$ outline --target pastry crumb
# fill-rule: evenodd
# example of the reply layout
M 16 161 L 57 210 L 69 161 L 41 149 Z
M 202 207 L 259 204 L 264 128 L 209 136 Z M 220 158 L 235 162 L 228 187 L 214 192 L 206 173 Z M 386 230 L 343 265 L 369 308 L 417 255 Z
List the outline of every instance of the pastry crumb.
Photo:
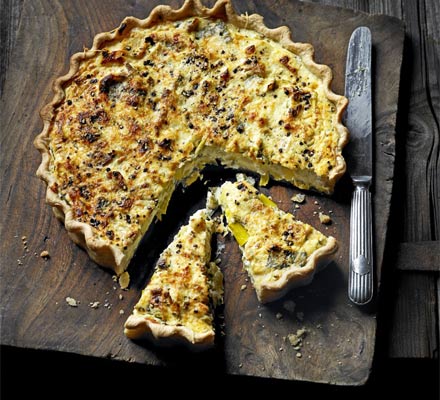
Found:
M 72 307 L 78 307 L 79 302 L 73 298 L 71 297 L 66 297 L 65 300 L 68 305 Z
M 122 309 L 120 309 L 119 312 L 120 315 L 123 315 L 124 314 L 124 310 Z
M 279 320 L 283 319 L 283 315 L 282 314 L 278 312 L 276 315 L 276 318 Z
M 98 301 L 94 301 L 96 302 L 92 302 L 88 305 L 92 308 L 95 309 L 99 308 L 100 304 L 100 302 Z
M 46 260 L 50 258 L 50 255 L 48 251 L 46 250 L 45 250 L 40 253 L 40 257 Z
M 127 289 L 129 285 L 130 281 L 130 277 L 127 271 L 126 271 L 120 275 L 119 278 L 119 284 L 121 289 Z
M 241 291 L 244 291 L 247 287 L 247 285 L 243 284 L 240 288 Z
M 323 214 L 321 211 L 319 214 L 319 219 L 322 224 L 330 224 L 332 221 L 329 215 Z
M 296 194 L 290 198 L 294 202 L 299 203 L 303 203 L 305 201 L 305 197 L 307 197 L 303 194 Z
M 297 351 L 296 356 L 297 358 L 301 358 L 302 357 L 302 353 L 298 352 Z
M 298 329 L 296 333 L 292 333 L 287 336 L 288 339 L 291 345 L 294 349 L 298 351 L 301 348 L 303 341 L 307 334 L 307 330 L 304 328 L 300 328 L 302 329 Z
M 118 297 L 120 301 L 121 300 L 123 299 L 123 295 L 121 294 L 120 293 Z

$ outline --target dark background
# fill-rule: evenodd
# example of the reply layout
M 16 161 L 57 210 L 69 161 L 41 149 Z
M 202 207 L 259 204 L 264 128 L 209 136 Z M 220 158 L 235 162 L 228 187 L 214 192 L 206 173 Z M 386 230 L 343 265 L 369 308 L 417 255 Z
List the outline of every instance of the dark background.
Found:
M 438 375 L 437 360 L 393 359 L 384 356 L 383 348 L 377 347 L 378 354 L 369 382 L 363 387 L 340 387 L 328 385 L 234 376 L 227 376 L 218 371 L 206 371 L 206 374 L 193 374 L 191 370 L 179 370 L 155 368 L 112 360 L 101 359 L 62 353 L 2 347 L 2 399 L 18 399 L 23 397 L 49 399 L 62 398 L 66 395 L 78 398 L 132 398 L 148 398 L 159 396 L 169 398 L 173 395 L 198 398 L 217 394 L 221 399 L 230 396 L 246 398 L 252 394 L 271 397 L 308 398 L 367 399 L 372 399 L 379 394 L 383 398 L 401 399 L 412 398 L 429 400 L 438 398 Z

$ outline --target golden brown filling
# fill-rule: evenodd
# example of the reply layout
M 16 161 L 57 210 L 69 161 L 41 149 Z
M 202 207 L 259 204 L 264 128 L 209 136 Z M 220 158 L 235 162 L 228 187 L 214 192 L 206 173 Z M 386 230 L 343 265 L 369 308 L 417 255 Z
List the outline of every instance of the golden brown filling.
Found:
M 235 182 L 236 183 L 226 182 L 216 191 L 216 197 L 225 213 L 228 226 L 241 248 L 243 255 L 243 263 L 257 289 L 263 282 L 276 281 L 281 278 L 283 270 L 290 268 L 295 268 L 299 269 L 304 267 L 314 252 L 327 244 L 327 237 L 309 225 L 296 220 L 293 215 L 280 210 L 273 201 L 257 191 L 252 185 L 245 181 Z
M 223 157 L 228 165 L 254 168 L 257 172 L 277 170 L 277 179 L 283 178 L 303 188 L 313 188 L 325 192 L 333 190 L 328 174 L 336 166 L 338 137 L 335 107 L 326 97 L 320 80 L 306 68 L 300 58 L 277 43 L 253 31 L 238 28 L 222 21 L 199 18 L 191 18 L 182 21 L 161 23 L 150 28 L 120 29 L 119 37 L 107 43 L 90 58 L 82 61 L 76 74 L 65 86 L 65 99 L 57 106 L 49 132 L 50 170 L 56 180 L 50 189 L 71 206 L 74 220 L 89 224 L 101 241 L 117 246 L 123 251 L 132 246 L 148 227 L 154 217 L 165 211 L 167 202 L 177 182 L 183 180 L 205 164 Z
M 142 316 L 153 322 L 168 325 L 186 327 L 197 333 L 202 333 L 213 330 L 213 321 L 212 308 L 223 301 L 223 287 L 222 274 L 215 263 L 209 263 L 211 251 L 210 243 L 215 224 L 213 220 L 208 217 L 205 210 L 200 210 L 190 220 L 188 224 L 182 227 L 172 242 L 164 251 L 160 257 L 153 274 L 138 303 L 135 307 L 134 314 Z

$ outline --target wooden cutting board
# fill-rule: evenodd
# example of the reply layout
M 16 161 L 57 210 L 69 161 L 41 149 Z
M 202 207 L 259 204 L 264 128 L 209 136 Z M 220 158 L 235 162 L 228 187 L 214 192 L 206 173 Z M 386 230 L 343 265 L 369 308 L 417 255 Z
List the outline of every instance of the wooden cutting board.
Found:
M 307 193 L 306 202 L 297 209 L 290 198 L 297 191 L 289 186 L 273 182 L 264 190 L 285 210 L 294 213 L 300 219 L 337 238 L 339 249 L 332 262 L 309 286 L 291 291 L 283 300 L 260 306 L 241 266 L 239 249 L 230 237 L 218 239 L 226 248 L 220 255 L 225 278 L 225 306 L 217 322 L 217 342 L 214 350 L 194 355 L 185 350 L 157 348 L 149 344 L 129 341 L 123 334 L 123 325 L 137 300 L 157 257 L 192 212 L 204 205 L 207 187 L 233 177 L 236 173 L 217 168 L 207 168 L 204 179 L 184 191 L 179 188 L 171 201 L 167 215 L 144 239 L 129 269 L 132 279 L 129 291 L 119 289 L 110 272 L 99 267 L 89 259 L 85 252 L 71 242 L 62 226 L 44 203 L 45 185 L 34 176 L 41 159 L 31 143 L 43 126 L 37 112 L 52 96 L 50 85 L 53 79 L 67 72 L 70 55 L 91 45 L 94 34 L 115 28 L 126 15 L 146 18 L 153 6 L 164 1 L 79 1 L 62 2 L 46 0 L 20 3 L 20 22 L 6 72 L 1 100 L 2 125 L 1 188 L 1 343 L 5 345 L 62 351 L 148 364 L 190 368 L 244 375 L 324 382 L 346 385 L 359 385 L 367 380 L 372 364 L 376 332 L 375 305 L 365 308 L 356 307 L 347 300 L 350 186 L 348 177 L 341 179 L 332 198 Z M 374 207 L 376 242 L 375 248 L 378 286 L 380 281 L 393 181 L 395 146 L 395 125 L 404 33 L 401 22 L 396 19 L 294 1 L 234 1 L 239 11 L 264 15 L 267 26 L 289 25 L 294 40 L 313 43 L 317 61 L 331 66 L 334 73 L 333 91 L 343 94 L 346 48 L 351 31 L 364 24 L 372 30 L 374 50 L 374 78 L 375 166 Z M 303 328 L 307 331 L 299 350 L 295 350 L 286 337 Z M 332 225 L 323 226 L 316 215 L 321 211 L 332 216 Z M 68 296 L 80 302 L 77 307 L 70 307 L 65 300 Z M 39 254 L 45 249 L 51 254 L 46 262 Z M 95 302 L 101 303 L 98 308 L 90 307 Z M 170 1 L 176 8 L 181 2 Z

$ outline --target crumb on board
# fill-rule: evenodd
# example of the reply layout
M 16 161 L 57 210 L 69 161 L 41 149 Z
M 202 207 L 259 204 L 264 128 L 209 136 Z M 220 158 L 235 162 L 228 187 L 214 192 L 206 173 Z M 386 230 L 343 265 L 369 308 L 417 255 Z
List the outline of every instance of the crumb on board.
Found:
M 283 319 L 283 315 L 279 312 L 276 314 L 276 318 L 279 320 Z
M 119 278 L 119 284 L 122 290 L 123 289 L 127 289 L 129 285 L 130 281 L 130 277 L 127 271 L 126 271 L 120 275 Z
M 307 197 L 303 194 L 295 194 L 295 195 L 291 197 L 291 200 L 296 203 L 303 203 L 305 201 L 305 197 Z
M 123 315 L 125 313 L 123 309 L 120 309 L 119 312 L 120 315 Z
M 98 301 L 94 301 L 96 302 L 90 302 L 89 305 L 91 308 L 95 309 L 99 308 L 100 304 L 100 302 Z
M 218 243 L 217 246 L 217 250 L 215 254 L 217 258 L 218 257 L 222 254 L 223 254 L 224 251 L 226 246 L 224 243 Z M 219 260 L 220 262 L 220 257 Z
M 296 333 L 292 333 L 287 336 L 287 338 L 290 342 L 291 346 L 295 348 L 295 350 L 299 350 L 301 348 L 303 341 L 307 334 L 307 330 L 304 328 L 300 328 L 302 329 L 298 329 Z
M 72 307 L 78 307 L 79 302 L 73 298 L 71 297 L 66 297 L 65 300 L 68 305 Z
M 240 290 L 243 291 L 247 288 L 247 285 L 243 284 L 242 286 L 241 284 Z
M 40 253 L 40 257 L 46 260 L 50 258 L 50 253 L 46 250 L 45 250 Z
M 332 221 L 329 215 L 323 214 L 325 213 L 320 212 L 319 215 L 319 219 L 322 224 L 330 224 Z

